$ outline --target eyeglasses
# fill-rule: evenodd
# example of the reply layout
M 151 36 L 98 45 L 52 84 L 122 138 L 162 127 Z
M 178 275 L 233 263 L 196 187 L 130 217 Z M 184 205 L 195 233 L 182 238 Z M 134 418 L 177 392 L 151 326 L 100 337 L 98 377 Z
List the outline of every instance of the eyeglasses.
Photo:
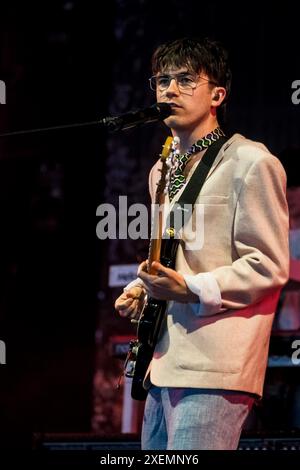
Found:
M 207 83 L 211 83 L 217 86 L 217 83 L 210 80 L 204 77 L 196 76 L 192 74 L 187 72 L 182 73 L 153 76 L 149 78 L 150 88 L 154 91 L 158 90 L 162 92 L 168 89 L 173 79 L 175 80 L 179 90 L 184 93 L 192 93 L 195 88 L 200 85 L 199 79 L 203 79 Z

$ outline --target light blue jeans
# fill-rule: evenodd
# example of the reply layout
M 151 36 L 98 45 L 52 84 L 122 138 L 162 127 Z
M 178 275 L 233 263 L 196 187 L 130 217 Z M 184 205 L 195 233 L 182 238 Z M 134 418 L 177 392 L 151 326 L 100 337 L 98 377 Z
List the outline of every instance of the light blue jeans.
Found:
M 211 389 L 181 388 L 160 388 L 153 385 L 149 391 L 145 405 L 142 433 L 142 450 L 160 450 L 164 449 L 171 450 L 233 450 L 237 449 L 243 424 L 255 400 L 253 395 L 241 392 Z

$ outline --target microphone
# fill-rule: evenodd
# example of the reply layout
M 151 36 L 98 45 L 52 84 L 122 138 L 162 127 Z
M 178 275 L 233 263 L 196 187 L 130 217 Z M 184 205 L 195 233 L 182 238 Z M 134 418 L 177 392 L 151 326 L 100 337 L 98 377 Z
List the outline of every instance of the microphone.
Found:
M 172 109 L 170 105 L 166 103 L 156 103 L 149 107 L 141 109 L 136 111 L 132 111 L 116 117 L 107 117 L 101 120 L 101 124 L 108 128 L 109 131 L 112 132 L 132 128 L 138 125 L 143 124 L 159 121 L 161 121 L 168 117 L 171 113 Z

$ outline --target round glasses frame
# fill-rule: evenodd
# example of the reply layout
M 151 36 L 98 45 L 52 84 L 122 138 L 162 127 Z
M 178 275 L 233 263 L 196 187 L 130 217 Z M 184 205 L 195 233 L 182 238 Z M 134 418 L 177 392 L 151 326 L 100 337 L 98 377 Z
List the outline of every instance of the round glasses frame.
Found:
M 162 92 L 168 89 L 173 79 L 176 81 L 177 86 L 179 90 L 183 92 L 196 89 L 200 85 L 199 80 L 202 79 L 207 83 L 211 83 L 212 84 L 217 85 L 217 83 L 211 80 L 201 76 L 195 76 L 188 73 L 180 73 L 176 74 L 169 74 L 157 76 L 155 75 L 149 78 L 149 83 L 151 91 L 156 91 L 158 90 Z

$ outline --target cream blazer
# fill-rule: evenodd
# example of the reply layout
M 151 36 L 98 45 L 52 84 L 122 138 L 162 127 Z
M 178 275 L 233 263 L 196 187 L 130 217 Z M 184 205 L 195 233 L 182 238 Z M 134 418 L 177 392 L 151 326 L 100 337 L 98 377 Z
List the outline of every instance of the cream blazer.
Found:
M 204 235 L 202 246 L 192 250 L 185 250 L 185 237 L 180 241 L 176 261 L 176 269 L 184 274 L 212 273 L 220 288 L 222 304 L 217 311 L 203 308 L 198 314 L 194 304 L 169 301 L 165 321 L 149 368 L 151 384 L 168 387 L 189 387 L 238 390 L 262 395 L 264 379 L 267 362 L 269 341 L 274 314 L 281 289 L 288 279 L 289 265 L 288 232 L 288 209 L 286 199 L 286 176 L 281 163 L 261 144 L 247 139 L 236 133 L 223 145 L 208 175 L 196 202 L 201 209 L 203 225 L 201 229 Z M 151 169 L 149 179 L 150 193 L 153 201 L 159 176 L 160 160 Z M 189 179 L 197 166 L 196 162 L 189 174 Z M 145 387 L 149 386 L 149 373 L 145 380 Z M 178 199 L 184 188 L 182 188 L 172 202 Z

